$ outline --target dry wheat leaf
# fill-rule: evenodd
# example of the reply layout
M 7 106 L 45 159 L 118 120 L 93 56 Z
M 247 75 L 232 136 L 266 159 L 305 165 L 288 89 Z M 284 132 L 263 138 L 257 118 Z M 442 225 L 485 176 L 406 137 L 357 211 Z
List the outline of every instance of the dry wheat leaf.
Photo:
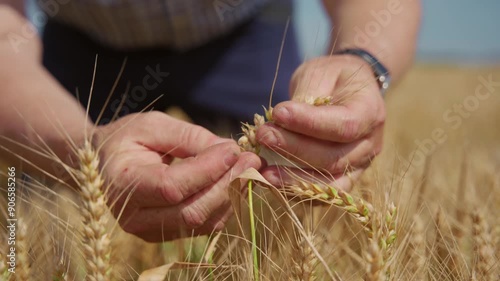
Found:
M 213 264 L 204 263 L 200 263 L 178 262 L 171 262 L 173 263 L 166 264 L 162 266 L 146 270 L 139 277 L 138 281 L 161 281 L 165 280 L 167 274 L 170 270 L 183 269 L 190 269 L 197 268 L 195 269 L 208 268 L 214 268 L 217 266 Z
M 255 168 L 249 168 L 239 175 L 236 179 L 232 181 L 231 185 L 237 183 L 236 180 L 241 179 L 252 180 L 263 183 L 267 185 L 272 186 L 272 184 L 267 181 Z
M 249 168 L 242 173 L 238 176 L 233 179 L 230 184 L 229 195 L 234 205 L 233 207 L 236 213 L 237 217 L 242 217 L 240 216 L 241 210 L 241 184 L 240 180 L 251 180 L 262 183 L 267 185 L 272 186 L 255 168 Z

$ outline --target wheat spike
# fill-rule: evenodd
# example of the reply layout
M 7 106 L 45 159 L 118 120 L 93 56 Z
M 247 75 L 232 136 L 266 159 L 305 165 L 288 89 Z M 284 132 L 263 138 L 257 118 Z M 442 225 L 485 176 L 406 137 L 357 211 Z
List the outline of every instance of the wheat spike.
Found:
M 285 192 L 292 196 L 297 196 L 301 198 L 316 200 L 341 208 L 363 225 L 363 226 L 371 238 L 373 235 L 371 225 L 371 215 L 373 211 L 373 206 L 361 199 L 356 199 L 351 195 L 345 191 L 339 190 L 330 185 L 328 185 L 324 188 L 318 184 L 306 181 L 300 181 L 298 185 L 287 185 Z
M 384 281 L 383 272 L 384 263 L 383 258 L 383 254 L 379 246 L 375 241 L 371 241 L 368 246 L 367 250 L 364 254 L 364 258 L 366 265 L 366 272 L 365 281 Z
M 110 280 L 111 276 L 110 253 L 111 251 L 109 235 L 106 228 L 107 219 L 106 212 L 107 212 L 106 199 L 101 189 L 104 182 L 99 170 L 99 158 L 97 153 L 92 146 L 87 140 L 83 147 L 78 150 L 78 156 L 80 163 L 80 169 L 78 173 L 78 178 L 82 203 L 80 211 L 83 218 L 82 243 L 83 251 L 86 262 L 87 279 L 91 281 L 103 281 Z
M 408 271 L 410 275 L 411 280 L 421 281 L 425 280 L 425 252 L 426 248 L 425 243 L 425 231 L 424 224 L 420 215 L 416 213 L 413 217 L 413 225 L 410 232 L 409 240 L 409 255 L 410 257 L 408 265 Z
M 479 280 L 490 281 L 497 280 L 498 276 L 495 275 L 495 271 L 496 261 L 494 253 L 494 247 L 492 240 L 488 223 L 485 219 L 483 214 L 477 210 L 472 213 L 472 233 L 474 244 L 474 251 L 476 258 L 475 257 L 474 267 L 473 271 L 476 273 Z
M 260 152 L 260 145 L 256 139 L 256 132 L 259 127 L 263 125 L 266 121 L 265 117 L 255 113 L 254 118 L 254 125 L 247 123 L 243 123 L 242 127 L 241 127 L 243 134 L 238 140 L 238 144 L 243 151 L 252 152 L 258 155 Z M 266 117 L 268 114 L 266 110 Z M 270 117 L 267 117 L 269 121 Z
M 16 246 L 17 256 L 16 263 L 15 274 L 13 274 L 14 280 L 27 281 L 31 280 L 30 271 L 30 257 L 29 252 L 28 231 L 27 226 L 23 218 L 18 218 L 17 225 L 18 229 L 16 231 Z
M 384 252 L 384 260 L 387 261 L 390 257 L 392 253 L 392 249 L 397 236 L 396 231 L 396 223 L 397 209 L 394 203 L 390 203 L 386 212 L 383 223 L 381 224 L 382 230 L 382 236 L 380 240 L 381 247 Z
M 299 236 L 296 241 L 294 246 L 293 265 L 291 273 L 291 280 L 300 281 L 312 281 L 316 280 L 315 270 L 319 263 L 319 262 L 316 256 L 309 245 L 305 240 L 308 239 L 316 245 L 317 239 L 313 234 L 308 234 L 308 237 Z

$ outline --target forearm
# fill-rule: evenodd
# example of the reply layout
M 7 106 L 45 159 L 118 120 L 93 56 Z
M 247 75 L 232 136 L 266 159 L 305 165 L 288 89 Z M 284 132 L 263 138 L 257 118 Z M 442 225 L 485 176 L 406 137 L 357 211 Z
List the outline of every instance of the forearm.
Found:
M 23 0 L 0 0 L 0 5 L 5 5 L 9 6 L 19 13 L 20 15 L 24 15 L 25 3 L 25 1 Z
M 3 7 L 0 19 L 0 86 L 0 141 L 0 145 L 18 154 L 44 169 L 54 167 L 50 160 L 45 159 L 15 143 L 28 146 L 40 152 L 39 146 L 43 147 L 45 142 L 64 162 L 68 152 L 67 139 L 80 140 L 86 127 L 91 128 L 92 124 L 86 120 L 84 110 L 74 98 L 62 88 L 58 82 L 49 74 L 41 64 L 41 47 L 37 37 L 31 38 L 17 51 L 13 49 L 9 34 L 21 34 L 20 31 L 27 23 L 11 9 L 7 10 Z M 0 148 L 0 157 L 5 160 L 10 154 Z
M 390 71 L 393 80 L 398 81 L 412 64 L 415 52 L 421 14 L 420 0 L 323 0 L 326 9 L 331 18 L 334 30 L 331 42 L 334 51 L 347 48 L 363 48 L 377 57 Z

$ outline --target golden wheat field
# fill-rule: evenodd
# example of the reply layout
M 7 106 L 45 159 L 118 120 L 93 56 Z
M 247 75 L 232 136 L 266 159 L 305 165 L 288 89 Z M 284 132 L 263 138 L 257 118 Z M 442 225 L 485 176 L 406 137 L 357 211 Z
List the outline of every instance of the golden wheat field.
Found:
M 78 155 L 81 167 L 74 174 L 80 190 L 73 191 L 60 184 L 48 181 L 42 176 L 20 178 L 23 167 L 16 163 L 17 191 L 16 274 L 8 272 L 10 256 L 7 190 L 8 162 L 0 166 L 2 199 L 0 250 L 0 280 L 141 280 L 370 280 L 500 280 L 500 127 L 500 67 L 455 67 L 443 65 L 417 65 L 408 74 L 386 97 L 387 115 L 384 150 L 349 194 L 331 187 L 324 189 L 304 179 L 300 185 L 281 188 L 268 186 L 256 171 L 248 171 L 239 177 L 249 181 L 247 195 L 230 190 L 235 214 L 225 230 L 206 237 L 195 237 L 157 244 L 147 243 L 121 230 L 106 206 L 97 154 L 91 145 L 80 148 Z

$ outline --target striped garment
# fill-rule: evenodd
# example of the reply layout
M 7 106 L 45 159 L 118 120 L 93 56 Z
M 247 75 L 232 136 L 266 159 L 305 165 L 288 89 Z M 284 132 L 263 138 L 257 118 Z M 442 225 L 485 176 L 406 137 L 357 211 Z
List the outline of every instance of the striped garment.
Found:
M 60 0 L 57 12 L 51 12 L 44 5 L 45 1 L 38 1 L 41 9 L 46 11 L 53 19 L 75 27 L 102 44 L 119 49 L 133 49 L 149 47 L 167 47 L 182 50 L 198 46 L 229 32 L 237 26 L 257 13 L 269 0 L 68 0 Z

